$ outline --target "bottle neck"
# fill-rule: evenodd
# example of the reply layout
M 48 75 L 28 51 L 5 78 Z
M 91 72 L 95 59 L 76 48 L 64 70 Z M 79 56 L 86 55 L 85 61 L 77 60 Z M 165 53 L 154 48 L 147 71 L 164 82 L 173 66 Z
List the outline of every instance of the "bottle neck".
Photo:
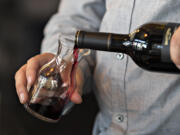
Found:
M 114 52 L 118 52 L 127 53 L 129 49 L 130 47 L 131 49 L 131 43 L 129 35 L 124 35 L 108 33 L 92 32 L 79 31 L 76 33 L 75 44 L 75 48 L 80 48 L 84 49 L 84 48 L 96 50 L 107 51 Z

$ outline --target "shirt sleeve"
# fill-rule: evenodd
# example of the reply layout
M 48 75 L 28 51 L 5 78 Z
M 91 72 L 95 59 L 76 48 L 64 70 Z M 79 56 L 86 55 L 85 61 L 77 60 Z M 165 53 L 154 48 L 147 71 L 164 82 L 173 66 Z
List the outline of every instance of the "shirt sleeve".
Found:
M 59 35 L 61 35 L 64 37 L 73 37 L 75 34 L 77 30 L 98 31 L 101 23 L 101 21 L 105 11 L 105 4 L 104 0 L 61 0 L 61 2 L 57 13 L 53 16 L 52 17 L 48 23 L 44 31 L 44 38 L 42 42 L 41 49 L 41 53 L 48 52 L 56 54 L 58 46 L 58 43 Z M 93 69 L 92 69 L 94 61 L 92 60 L 94 60 L 92 56 L 94 53 L 93 51 L 90 56 L 82 60 L 79 64 L 80 69 L 83 71 L 84 75 L 84 83 L 87 84 L 83 86 L 86 87 L 86 92 L 90 90 L 87 90 L 91 84 L 92 75 L 91 74 Z M 68 46 L 72 46 L 74 45 L 71 45 L 75 43 L 64 40 L 65 42 L 64 44 Z

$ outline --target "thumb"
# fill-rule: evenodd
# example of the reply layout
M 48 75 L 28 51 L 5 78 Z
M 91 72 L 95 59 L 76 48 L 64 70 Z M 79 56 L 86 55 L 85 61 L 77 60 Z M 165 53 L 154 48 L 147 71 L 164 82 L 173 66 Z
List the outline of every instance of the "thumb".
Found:
M 180 26 L 175 32 L 172 37 L 171 41 L 170 50 L 171 58 L 172 60 L 179 69 L 180 69 Z
M 84 83 L 83 79 L 84 80 L 82 71 L 81 70 L 79 67 L 77 67 L 76 72 L 75 79 L 76 83 L 76 87 L 74 92 L 73 93 L 71 97 L 71 101 L 75 103 L 75 104 L 79 104 L 82 103 L 82 98 L 81 96 L 82 94 L 83 81 Z
M 76 89 L 73 93 L 71 97 L 71 101 L 76 104 L 78 104 L 82 103 L 82 98 L 80 93 L 82 93 L 80 91 L 82 90 L 77 89 L 79 90 Z

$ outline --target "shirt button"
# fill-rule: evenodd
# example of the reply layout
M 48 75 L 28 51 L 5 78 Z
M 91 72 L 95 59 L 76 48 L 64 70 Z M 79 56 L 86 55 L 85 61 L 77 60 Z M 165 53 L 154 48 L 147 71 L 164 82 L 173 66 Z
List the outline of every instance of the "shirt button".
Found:
M 117 53 L 116 56 L 118 60 L 122 60 L 124 58 L 124 54 L 122 53 Z
M 116 117 L 116 120 L 119 122 L 123 122 L 124 120 L 124 115 L 120 114 L 119 113 Z

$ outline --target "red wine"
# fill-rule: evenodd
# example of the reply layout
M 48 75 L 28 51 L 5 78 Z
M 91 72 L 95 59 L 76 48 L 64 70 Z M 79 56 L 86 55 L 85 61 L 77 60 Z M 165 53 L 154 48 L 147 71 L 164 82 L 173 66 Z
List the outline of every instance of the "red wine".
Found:
M 29 103 L 26 107 L 28 111 L 29 111 L 33 114 L 39 118 L 49 122 L 57 122 L 62 114 L 65 108 L 65 105 L 68 103 L 73 92 L 75 87 L 75 75 L 78 56 L 78 51 L 76 48 L 74 51 L 74 63 L 66 63 L 66 65 L 64 60 L 61 60 L 61 65 L 57 65 L 55 60 L 46 65 L 40 70 L 38 79 L 34 85 L 29 92 L 29 99 L 30 97 Z M 59 70 L 63 70 L 65 72 L 59 72 Z M 69 78 L 70 79 L 70 83 L 69 80 Z
M 36 104 L 29 104 L 29 106 L 32 110 L 41 115 L 48 118 L 55 120 L 59 119 L 59 117 L 61 114 L 64 108 L 64 105 L 66 101 L 65 100 L 67 99 L 63 99 L 52 97 L 53 98 L 45 99 L 46 100 L 50 100 L 50 104 L 48 105 L 43 105 L 38 103 Z
M 157 23 L 149 23 L 151 24 L 146 24 L 137 29 L 133 32 L 127 35 L 117 34 L 108 33 L 92 32 L 79 31 L 76 33 L 75 42 L 75 48 L 84 48 L 104 51 L 117 52 L 125 53 L 129 55 L 134 61 L 134 62 L 142 68 L 151 71 L 165 72 L 172 73 L 180 73 L 180 71 L 175 65 L 172 61 L 170 57 L 170 41 L 172 36 L 175 31 L 180 25 L 180 24 L 170 23 L 165 24 Z

